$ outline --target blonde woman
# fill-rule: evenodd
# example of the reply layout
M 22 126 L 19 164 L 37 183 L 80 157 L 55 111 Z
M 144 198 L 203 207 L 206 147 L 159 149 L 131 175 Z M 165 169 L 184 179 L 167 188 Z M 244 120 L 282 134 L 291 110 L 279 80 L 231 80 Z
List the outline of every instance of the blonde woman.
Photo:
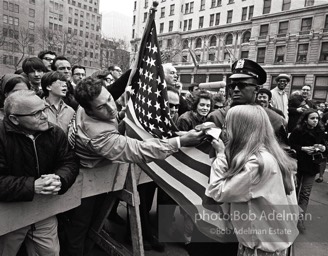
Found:
M 280 146 L 275 137 L 274 132 L 266 112 L 261 106 L 251 105 L 242 105 L 233 107 L 228 111 L 226 119 L 226 129 L 228 140 L 226 147 L 221 140 L 214 140 L 212 144 L 217 152 L 217 156 L 212 165 L 210 180 L 206 193 L 218 202 L 225 202 L 230 203 L 230 213 L 231 221 L 239 243 L 238 255 L 242 256 L 251 255 L 264 255 L 268 256 L 279 255 L 287 255 L 288 249 L 298 235 L 297 225 L 298 213 L 297 203 L 293 177 L 296 167 L 295 161 L 288 156 Z M 278 216 L 289 213 L 290 218 L 284 217 L 278 218 Z

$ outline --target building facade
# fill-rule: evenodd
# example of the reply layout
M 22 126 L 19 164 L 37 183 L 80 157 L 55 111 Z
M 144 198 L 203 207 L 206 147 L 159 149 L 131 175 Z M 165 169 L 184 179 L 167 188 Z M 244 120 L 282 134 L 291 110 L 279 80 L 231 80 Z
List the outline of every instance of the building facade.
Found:
M 101 29 L 101 16 L 99 13 L 99 0 L 0 0 L 0 14 L 2 18 L 0 22 L 1 35 L 0 44 L 0 73 L 3 74 L 17 70 L 21 65 L 23 60 L 27 57 L 36 56 L 40 51 L 48 49 L 54 51 L 59 55 L 63 55 L 69 58 L 72 65 L 77 64 L 83 65 L 88 68 L 90 73 L 94 70 L 99 68 Z
M 291 82 L 287 88 L 289 92 L 301 89 L 302 85 L 311 84 L 313 98 L 319 101 L 328 101 L 328 2 L 321 0 L 168 0 L 160 0 L 157 8 L 156 23 L 159 43 L 164 61 L 174 63 L 180 75 L 180 80 L 186 87 L 193 82 L 229 81 L 231 63 L 235 60 L 241 58 L 249 58 L 259 63 L 267 72 L 268 76 L 264 87 L 272 89 L 275 85 L 274 78 L 280 73 L 288 73 L 291 77 Z M 134 1 L 134 13 L 131 44 L 133 56 L 139 45 L 151 1 L 150 0 Z

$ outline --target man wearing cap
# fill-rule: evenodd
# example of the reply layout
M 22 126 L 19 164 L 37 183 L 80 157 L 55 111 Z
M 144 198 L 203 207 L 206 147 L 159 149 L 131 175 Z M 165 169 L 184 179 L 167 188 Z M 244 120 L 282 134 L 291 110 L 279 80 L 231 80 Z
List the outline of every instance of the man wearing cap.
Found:
M 275 79 L 276 83 L 277 81 L 277 86 L 273 89 L 271 90 L 272 96 L 272 106 L 282 111 L 285 117 L 285 119 L 288 123 L 288 96 L 285 90 L 286 87 L 290 81 L 290 77 L 286 74 L 279 74 Z
M 278 109 L 271 106 L 272 93 L 268 89 L 264 88 L 260 88 L 257 95 L 257 100 L 256 100 L 258 104 L 265 108 L 268 108 L 272 110 L 283 117 L 284 119 L 285 117 L 282 111 Z
M 260 65 L 253 61 L 248 59 L 241 59 L 233 63 L 232 68 L 232 74 L 230 78 L 232 82 L 231 84 L 227 85 L 229 93 L 232 99 L 230 106 L 216 110 L 209 114 L 208 121 L 214 122 L 218 127 L 222 128 L 225 121 L 225 117 L 227 112 L 230 107 L 237 105 L 251 104 L 255 104 L 256 100 L 256 96 L 259 90 L 259 86 L 265 83 L 267 78 L 266 73 Z M 288 144 L 287 134 L 286 132 L 284 119 L 279 115 L 273 111 L 268 108 L 265 108 L 275 132 L 276 135 L 281 142 Z

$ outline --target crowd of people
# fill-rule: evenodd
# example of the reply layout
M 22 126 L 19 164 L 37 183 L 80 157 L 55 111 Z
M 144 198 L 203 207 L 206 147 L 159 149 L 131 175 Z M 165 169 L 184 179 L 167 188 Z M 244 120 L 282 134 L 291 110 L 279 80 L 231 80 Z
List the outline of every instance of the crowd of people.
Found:
M 290 207 L 290 211 L 298 216 L 297 221 L 254 222 L 247 220 L 242 222 L 231 219 L 234 229 L 257 229 L 274 226 L 285 227 L 298 227 L 299 232 L 305 232 L 304 217 L 314 181 L 322 182 L 326 163 L 326 128 L 328 124 L 328 103 L 314 103 L 310 98 L 311 85 L 305 84 L 301 90 L 288 94 L 285 90 L 291 78 L 286 74 L 281 74 L 276 78 L 277 86 L 272 91 L 261 86 L 267 81 L 267 74 L 261 66 L 248 59 L 240 59 L 232 65 L 230 78 L 231 83 L 214 91 L 199 88 L 199 84 L 193 82 L 185 95 L 176 69 L 171 63 L 162 64 L 167 91 L 170 118 L 183 135 L 167 139 L 149 139 L 142 141 L 124 135 L 124 120 L 128 95 L 125 91 L 131 71 L 122 72 L 121 68 L 115 65 L 86 77 L 86 68 L 78 65 L 72 67 L 68 59 L 51 51 L 43 51 L 36 57 L 26 58 L 22 64 L 22 69 L 2 77 L 0 83 L 0 202 L 31 201 L 35 194 L 46 195 L 59 195 L 64 193 L 72 186 L 79 172 L 79 167 L 92 168 L 100 164 L 148 162 L 165 158 L 178 151 L 180 147 L 197 146 L 206 136 L 204 130 L 197 128 L 203 123 L 212 122 L 222 130 L 220 138 L 212 139 L 212 145 L 217 154 L 213 163 L 206 195 L 219 203 L 230 203 L 230 211 L 251 212 L 259 216 L 262 209 L 267 208 L 280 212 L 279 205 L 300 207 Z M 15 255 L 25 253 L 29 255 L 88 255 L 92 247 L 88 237 L 88 231 L 104 199 L 104 194 L 81 199 L 81 206 L 0 236 L 0 255 Z M 205 246 L 213 246 L 224 255 L 287 255 L 298 233 L 295 229 L 287 239 L 285 234 L 275 234 L 271 242 L 261 235 L 249 236 L 237 232 L 238 243 L 227 244 L 206 240 L 213 243 L 197 243 L 200 233 L 194 225 L 193 218 L 180 208 L 184 220 L 183 239 L 190 255 L 205 255 Z M 141 224 L 145 250 L 164 251 L 165 245 L 158 238 L 149 217 L 156 189 L 158 205 L 167 207 L 161 207 L 166 236 L 172 236 L 176 231 L 173 223 L 176 204 L 170 196 L 153 182 L 139 185 Z M 126 223 L 117 213 L 118 200 L 109 216 L 109 220 L 122 224 Z

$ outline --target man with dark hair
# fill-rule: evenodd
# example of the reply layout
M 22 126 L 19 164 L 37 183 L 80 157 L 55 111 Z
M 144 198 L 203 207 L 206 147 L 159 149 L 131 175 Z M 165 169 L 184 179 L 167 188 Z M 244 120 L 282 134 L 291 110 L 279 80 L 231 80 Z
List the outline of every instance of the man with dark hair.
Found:
M 301 94 L 306 103 L 309 107 L 310 108 L 317 109 L 317 107 L 315 103 L 311 100 L 310 101 L 311 90 L 312 86 L 308 84 L 307 84 L 302 87 Z
M 48 122 L 47 116 L 45 113 L 45 103 L 33 91 L 23 90 L 19 90 L 9 95 L 5 102 L 5 118 L 0 124 L 0 201 L 7 202 L 32 201 L 36 194 L 47 196 L 51 195 L 64 194 L 73 184 L 79 171 L 77 162 L 74 153 L 68 143 L 65 133 L 58 127 Z M 11 232 L 4 235 L 0 236 L 0 255 L 17 255 L 18 251 L 23 243 L 25 242 L 27 254 L 30 256 L 39 255 L 52 255 L 59 256 L 59 245 L 57 229 L 57 220 L 55 215 L 45 219 Z
M 80 158 L 80 164 L 86 168 L 91 168 L 101 163 L 128 163 L 149 162 L 158 159 L 163 159 L 170 155 L 178 150 L 180 146 L 191 146 L 199 143 L 204 136 L 202 132 L 192 131 L 180 137 L 160 140 L 155 138 L 148 139 L 144 141 L 140 141 L 120 134 L 118 128 L 117 111 L 115 101 L 111 94 L 104 86 L 104 81 L 89 77 L 80 82 L 77 86 L 75 92 L 75 96 L 80 105 L 77 111 L 75 121 L 69 130 L 69 139 L 72 145 L 75 145 L 75 152 Z M 71 220 L 66 226 L 68 236 L 74 237 L 76 245 L 75 255 L 83 255 L 83 248 L 93 212 L 94 203 L 89 197 L 88 201 L 82 200 L 81 207 L 76 209 L 71 219 L 79 219 L 79 227 Z M 80 208 L 83 214 L 78 213 Z M 87 208 L 85 204 L 89 205 Z M 93 199 L 97 200 L 98 197 Z
M 28 79 L 31 85 L 31 89 L 34 90 L 39 97 L 43 97 L 43 94 L 41 86 L 41 79 L 44 73 L 47 72 L 47 69 L 43 63 L 42 60 L 36 57 L 30 57 L 32 58 L 27 58 L 23 61 L 22 66 L 22 68 Z
M 41 51 L 38 55 L 38 59 L 39 58 L 42 60 L 48 71 L 49 71 L 53 70 L 51 69 L 51 65 L 53 61 L 57 56 L 55 52 L 48 50 L 43 50 L 45 51 Z
M 78 82 L 85 78 L 86 76 L 86 70 L 84 66 L 76 65 L 74 65 L 72 69 L 72 82 L 73 88 L 75 88 Z
M 77 109 L 78 105 L 77 101 L 75 100 L 74 93 L 74 88 L 71 81 L 72 76 L 71 69 L 71 65 L 67 58 L 63 56 L 57 56 L 52 63 L 51 67 L 53 71 L 57 71 L 61 73 L 65 76 L 67 83 L 67 89 L 68 89 L 65 99 L 64 97 L 64 102 L 75 110 Z
M 282 111 L 276 108 L 272 107 L 270 103 L 271 103 L 272 94 L 270 90 L 263 88 L 262 88 L 258 90 L 256 102 L 260 105 L 265 108 L 268 108 L 272 110 L 283 117 L 284 119 L 285 117 Z

